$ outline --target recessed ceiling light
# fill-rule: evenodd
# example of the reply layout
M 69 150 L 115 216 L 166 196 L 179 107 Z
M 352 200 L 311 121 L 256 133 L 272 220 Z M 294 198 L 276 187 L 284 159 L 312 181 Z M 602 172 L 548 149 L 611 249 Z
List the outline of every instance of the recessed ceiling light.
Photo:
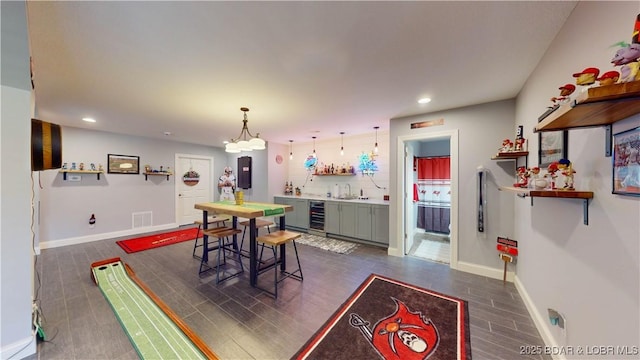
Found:
M 95 119 L 87 117 L 81 119 L 86 122 L 95 123 L 96 121 Z
M 426 104 L 430 102 L 431 102 L 431 98 L 422 98 L 418 100 L 418 103 L 421 104 Z

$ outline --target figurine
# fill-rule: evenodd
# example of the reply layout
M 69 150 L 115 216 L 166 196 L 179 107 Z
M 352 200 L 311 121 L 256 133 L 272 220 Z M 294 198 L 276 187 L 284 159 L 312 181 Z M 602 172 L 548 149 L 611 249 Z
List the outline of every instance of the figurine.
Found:
M 82 170 L 80 171 L 84 170 L 84 163 L 81 162 L 79 165 L 79 170 Z
M 558 97 L 552 97 L 551 100 L 554 104 L 564 104 L 569 103 L 571 99 L 570 95 L 575 91 L 575 86 L 572 84 L 566 84 L 560 87 L 559 88 L 560 92 L 560 96 Z
M 218 187 L 221 189 L 220 200 L 221 201 L 227 200 L 234 201 L 235 199 L 234 193 L 236 185 L 236 179 L 234 175 L 231 167 L 224 167 L 224 173 L 219 179 Z
M 77 169 L 76 167 L 76 163 L 74 162 L 72 162 L 71 169 L 71 170 L 75 170 Z
M 62 168 L 62 170 L 66 170 L 68 169 L 68 165 L 65 161 L 65 163 L 63 163 Z
M 504 139 L 502 145 L 502 146 L 499 150 L 500 153 L 507 152 L 509 152 L 513 150 L 513 144 L 510 139 Z
M 546 179 L 542 178 L 539 177 L 539 176 L 541 169 L 538 167 L 534 167 L 530 169 L 532 181 L 531 182 L 534 188 L 541 190 L 546 188 L 548 184 Z
M 96 167 L 94 163 L 90 163 L 90 170 L 95 171 L 96 171 Z
M 515 141 L 515 151 L 524 151 L 524 145 L 526 140 L 523 138 L 517 138 Z
M 101 164 L 99 164 L 98 169 L 98 171 L 103 171 L 104 169 L 103 170 L 103 165 Z
M 523 166 L 521 166 L 517 168 L 517 170 L 518 182 L 514 184 L 514 187 L 519 187 L 524 188 L 528 187 L 528 178 L 530 177 L 530 173 L 528 169 Z
M 552 163 L 548 165 L 547 170 L 548 173 L 544 175 L 544 178 L 550 177 L 551 178 L 550 187 L 553 191 L 554 190 L 556 189 L 556 185 L 555 180 L 556 179 L 558 175 L 556 173 L 559 171 L 558 162 L 552 162 Z
M 582 86 L 584 92 L 589 87 L 594 84 L 600 72 L 598 68 L 590 67 L 585 69 L 579 73 L 574 73 L 573 75 L 576 79 L 576 85 Z
M 636 19 L 634 26 L 634 30 L 632 34 L 632 43 L 630 44 L 623 42 L 616 44 L 623 47 L 617 51 L 611 62 L 616 66 L 621 66 L 619 83 L 632 82 L 630 81 L 640 80 L 640 41 L 639 37 L 640 31 L 640 13 Z
M 599 83 L 600 86 L 606 86 L 614 84 L 619 80 L 620 76 L 620 74 L 616 71 L 610 71 L 606 72 L 601 76 L 596 79 Z
M 572 163 L 567 159 L 561 159 L 558 163 L 558 167 L 564 177 L 564 185 L 563 190 L 574 190 L 574 175 L 576 172 L 572 167 Z

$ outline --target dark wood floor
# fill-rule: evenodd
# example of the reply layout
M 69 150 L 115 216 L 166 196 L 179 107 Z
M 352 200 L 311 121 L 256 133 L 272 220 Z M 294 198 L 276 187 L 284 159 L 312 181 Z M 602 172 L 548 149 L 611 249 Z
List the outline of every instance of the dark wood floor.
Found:
M 349 255 L 339 254 L 304 245 L 298 244 L 304 275 L 304 282 L 288 279 L 281 283 L 279 298 L 275 300 L 261 291 L 249 286 L 248 273 L 216 286 L 214 275 L 198 276 L 199 260 L 192 258 L 193 241 L 127 255 L 112 239 L 83 244 L 43 250 L 37 259 L 37 297 L 45 319 L 44 330 L 48 341 L 38 343 L 38 352 L 30 359 L 138 359 L 137 354 L 97 286 L 91 281 L 90 266 L 92 262 L 120 256 L 152 290 L 165 302 L 223 359 L 288 359 L 312 336 L 368 275 L 376 273 L 461 298 L 469 301 L 472 355 L 474 359 L 517 359 L 541 358 L 520 356 L 520 346 L 544 345 L 522 301 L 513 284 L 452 270 L 446 265 L 409 257 L 401 258 L 387 256 L 384 249 L 362 245 Z M 265 274 L 265 280 L 272 279 L 271 274 Z M 352 359 L 351 354 L 345 354 L 345 359 Z

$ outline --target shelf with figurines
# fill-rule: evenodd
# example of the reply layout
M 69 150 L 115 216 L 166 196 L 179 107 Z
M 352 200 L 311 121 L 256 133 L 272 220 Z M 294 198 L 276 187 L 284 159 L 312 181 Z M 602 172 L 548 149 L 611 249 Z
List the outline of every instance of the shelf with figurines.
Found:
M 66 181 L 67 179 L 67 174 L 97 174 L 97 180 L 100 180 L 100 174 L 104 173 L 103 167 L 100 163 L 97 169 L 94 163 L 90 164 L 89 168 L 85 168 L 84 163 L 79 163 L 77 166 L 75 162 L 72 162 L 70 168 L 67 163 L 63 163 L 62 167 L 58 172 L 63 174 L 63 180 Z
M 504 139 L 502 145 L 498 150 L 497 154 L 491 157 L 492 160 L 515 160 L 517 165 L 518 159 L 525 157 L 525 167 L 529 166 L 528 165 L 528 157 L 529 153 L 527 150 L 527 145 L 526 140 L 523 136 L 523 127 L 518 125 L 518 130 L 516 134 L 516 137 L 513 142 L 509 139 Z
M 582 191 L 574 189 L 574 177 L 575 171 L 571 162 L 567 159 L 561 159 L 560 161 L 551 163 L 548 167 L 546 174 L 541 175 L 541 169 L 537 167 L 530 168 L 522 167 L 518 167 L 517 172 L 517 182 L 510 186 L 500 186 L 500 190 L 514 192 L 520 197 L 530 197 L 532 207 L 534 197 L 560 198 L 575 199 L 583 199 L 583 223 L 588 226 L 588 210 L 589 200 L 593 198 L 594 193 L 590 191 Z M 559 172 L 564 177 L 562 187 L 558 187 L 556 181 Z
M 619 70 L 606 71 L 600 76 L 600 68 L 590 67 L 572 75 L 575 79 L 575 84 L 581 87 L 581 91 L 572 99 L 572 95 L 576 89 L 575 85 L 567 84 L 559 88 L 561 92 L 559 97 L 552 97 L 553 106 L 549 107 L 538 119 L 539 122 L 535 128 L 536 132 L 561 130 L 576 128 L 610 125 L 634 115 L 640 113 L 640 43 L 638 39 L 638 28 L 640 22 L 636 21 L 631 43 L 621 42 L 617 43 L 620 47 L 613 56 L 611 63 L 620 67 Z
M 145 178 L 145 181 L 148 181 L 148 176 L 166 176 L 168 182 L 171 175 L 173 175 L 172 171 L 168 167 L 165 171 L 162 165 L 159 170 L 155 170 L 150 167 L 152 166 L 146 165 L 145 166 L 144 174 Z

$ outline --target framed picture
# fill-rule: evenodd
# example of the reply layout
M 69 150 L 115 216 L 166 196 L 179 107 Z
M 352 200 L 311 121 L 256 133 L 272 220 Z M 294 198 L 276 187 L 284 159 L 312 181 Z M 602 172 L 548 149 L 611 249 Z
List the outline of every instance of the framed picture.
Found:
M 546 169 L 550 163 L 556 162 L 563 158 L 568 158 L 568 133 L 567 129 L 562 131 L 544 132 L 539 132 L 539 153 L 538 166 L 542 169 Z
M 108 154 L 108 173 L 125 174 L 139 174 L 139 156 L 120 155 L 112 154 Z
M 633 129 L 621 132 L 613 135 L 613 154 L 612 158 L 613 168 L 613 172 L 612 176 L 613 182 L 613 194 L 640 196 L 640 126 Z

